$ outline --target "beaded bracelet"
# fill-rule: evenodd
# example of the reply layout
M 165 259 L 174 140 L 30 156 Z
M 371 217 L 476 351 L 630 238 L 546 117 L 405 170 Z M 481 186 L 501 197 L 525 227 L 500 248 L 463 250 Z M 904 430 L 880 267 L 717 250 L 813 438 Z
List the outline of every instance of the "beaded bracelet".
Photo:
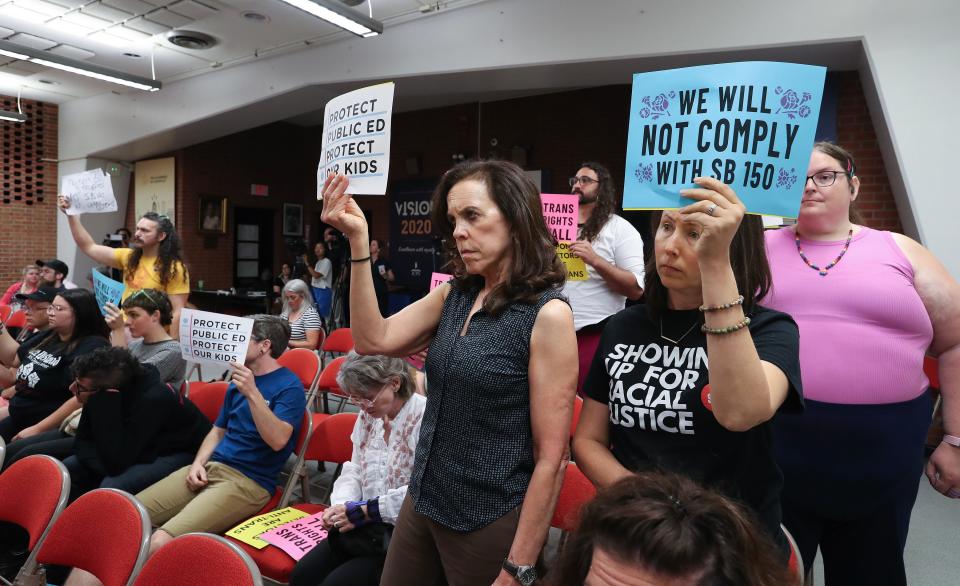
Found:
M 751 323 L 751 319 L 745 316 L 744 320 L 734 325 L 720 328 L 711 328 L 705 325 L 701 326 L 701 331 L 707 334 L 720 335 L 730 334 L 746 327 Z
M 702 305 L 698 308 L 700 312 L 710 312 L 723 310 L 731 308 L 743 304 L 744 300 L 744 295 L 739 295 L 737 299 L 731 302 L 723 304 L 712 306 Z

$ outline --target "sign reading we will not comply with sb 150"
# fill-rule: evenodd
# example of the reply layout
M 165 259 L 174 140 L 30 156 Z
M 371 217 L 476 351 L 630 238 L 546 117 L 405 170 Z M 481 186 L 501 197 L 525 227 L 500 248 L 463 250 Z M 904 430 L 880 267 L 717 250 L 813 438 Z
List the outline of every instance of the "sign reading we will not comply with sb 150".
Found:
M 329 174 L 342 174 L 348 177 L 350 182 L 348 192 L 352 194 L 383 195 L 386 191 L 389 167 L 391 118 L 395 84 L 390 82 L 353 91 L 330 100 L 325 107 L 321 158 L 317 171 L 317 195 L 320 200 L 323 183 Z
M 623 205 L 624 209 L 666 209 L 682 207 L 692 202 L 679 194 L 680 189 L 694 187 L 693 178 L 700 176 L 711 176 L 732 187 L 750 213 L 797 218 L 808 163 L 817 128 L 826 68 L 788 63 L 760 62 L 740 62 L 635 74 L 633 82 Z

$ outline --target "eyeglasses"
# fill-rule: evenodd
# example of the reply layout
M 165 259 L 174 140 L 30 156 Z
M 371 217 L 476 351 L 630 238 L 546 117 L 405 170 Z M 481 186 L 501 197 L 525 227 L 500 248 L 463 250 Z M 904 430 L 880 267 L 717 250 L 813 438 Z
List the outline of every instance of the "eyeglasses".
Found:
M 70 310 L 70 306 L 66 305 L 49 305 L 46 309 L 47 313 L 56 312 L 62 312 Z
M 570 177 L 568 181 L 570 186 L 573 187 L 578 184 L 585 185 L 589 185 L 593 183 L 599 183 L 599 180 L 586 176 L 577 176 L 573 177 Z
M 29 305 L 24 305 L 22 309 L 25 314 L 29 313 L 38 312 L 36 313 L 45 312 L 50 308 L 49 304 L 42 307 L 37 307 L 33 308 Z
M 388 388 L 390 383 L 388 383 L 371 399 L 366 399 L 355 395 L 349 392 L 346 399 L 353 404 L 363 409 L 368 409 L 373 406 L 373 405 L 383 392 Z
M 93 393 L 97 392 L 102 389 L 96 388 L 89 388 L 82 385 L 79 381 L 79 379 L 74 379 L 71 390 L 75 395 L 79 395 L 82 393 Z
M 822 187 L 828 187 L 834 184 L 838 175 L 842 175 L 846 176 L 846 172 L 835 170 L 825 170 L 806 177 L 805 183 L 812 179 L 815 185 Z

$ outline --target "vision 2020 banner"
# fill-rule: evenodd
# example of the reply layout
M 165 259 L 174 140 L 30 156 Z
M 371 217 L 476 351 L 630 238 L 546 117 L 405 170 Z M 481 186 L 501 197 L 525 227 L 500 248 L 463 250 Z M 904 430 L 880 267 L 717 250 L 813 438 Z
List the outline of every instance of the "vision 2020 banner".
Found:
M 631 210 L 679 208 L 692 202 L 679 194 L 680 189 L 694 187 L 693 177 L 710 176 L 719 179 L 734 189 L 750 213 L 797 217 L 807 168 L 818 122 L 826 69 L 818 66 L 767 62 L 740 62 L 634 74 L 624 188 L 623 208 Z

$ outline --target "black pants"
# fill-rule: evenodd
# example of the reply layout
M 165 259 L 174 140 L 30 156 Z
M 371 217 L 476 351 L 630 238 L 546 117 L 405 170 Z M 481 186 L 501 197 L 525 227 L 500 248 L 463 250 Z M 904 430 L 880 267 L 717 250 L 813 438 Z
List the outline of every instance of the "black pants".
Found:
M 4 471 L 17 461 L 31 455 L 48 455 L 62 461 L 73 454 L 74 437 L 57 430 L 53 430 L 15 441 L 7 446 L 7 452 L 3 467 Z
M 375 586 L 379 584 L 385 556 L 350 557 L 336 552 L 331 548 L 329 539 L 321 542 L 298 562 L 292 572 L 289 582 L 290 586 L 362 586 L 366 585 Z

